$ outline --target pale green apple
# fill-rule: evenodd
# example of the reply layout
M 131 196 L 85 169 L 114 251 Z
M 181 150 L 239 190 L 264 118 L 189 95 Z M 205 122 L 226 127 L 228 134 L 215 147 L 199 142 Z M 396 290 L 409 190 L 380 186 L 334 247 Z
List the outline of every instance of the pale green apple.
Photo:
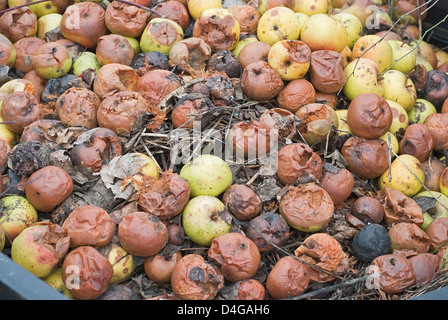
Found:
M 416 101 L 415 105 L 408 111 L 408 116 L 410 123 L 424 123 L 424 122 L 428 116 L 434 113 L 438 113 L 436 108 L 432 103 L 427 100 L 419 98 Z
M 97 59 L 96 54 L 92 52 L 88 51 L 84 51 L 84 52 L 80 54 L 78 58 L 74 61 L 73 66 L 73 71 L 74 75 L 79 76 L 81 76 L 84 70 L 91 69 L 95 71 L 96 74 L 101 67 L 101 66 Z
M 233 177 L 232 172 L 228 164 L 218 156 L 212 155 L 200 155 L 183 166 L 179 174 L 183 178 L 187 181 L 190 187 L 190 192 L 193 197 L 202 195 L 217 196 L 223 193 L 232 183 Z
M 257 36 L 259 40 L 267 43 L 271 46 L 277 42 L 283 40 L 298 40 L 301 30 L 299 22 L 293 10 L 286 7 L 274 7 L 261 16 L 258 25 L 257 32 Z
M 348 35 L 347 46 L 352 49 L 357 40 L 363 36 L 363 26 L 359 18 L 354 15 L 350 13 L 344 12 L 340 12 L 331 16 L 341 22 L 344 26 L 346 30 Z
M 406 111 L 410 111 L 414 106 L 416 102 L 417 96 L 417 92 L 414 84 L 412 80 L 400 71 L 396 70 L 389 70 L 383 74 L 384 82 L 384 89 L 383 98 L 387 100 L 391 100 L 396 102 L 400 104 Z
M 325 50 L 332 50 L 340 53 L 347 46 L 348 38 L 348 34 L 343 24 L 339 21 L 325 14 L 314 14 L 307 19 L 300 30 L 300 40 L 306 43 L 310 47 L 312 51 Z
M 231 52 L 237 57 L 243 48 L 248 44 L 252 42 L 255 42 L 260 41 L 254 36 L 252 37 L 250 36 L 239 40 L 236 45 L 235 47 Z
M 212 8 L 222 8 L 222 4 L 221 0 L 188 0 L 187 2 L 187 6 L 189 13 L 194 20 L 197 20 L 201 13 L 206 10 Z
M 38 20 L 38 26 L 37 37 L 41 39 L 44 39 L 46 33 L 60 27 L 60 23 L 62 19 L 62 15 L 58 13 L 53 13 L 42 16 Z
M 139 42 L 136 38 L 132 37 L 124 36 L 128 41 L 131 45 L 133 49 L 134 53 L 134 57 L 141 53 L 141 50 Z
M 352 133 L 348 124 L 347 117 L 347 109 L 337 109 L 339 110 L 335 110 L 335 112 L 338 118 L 338 134 L 341 135 L 350 134 Z
M 388 131 L 395 135 L 398 132 L 404 133 L 409 124 L 408 115 L 405 109 L 398 103 L 394 101 L 388 100 L 386 98 L 386 101 L 389 105 L 391 109 L 392 113 L 392 122 L 390 127 Z
M 184 35 L 183 30 L 179 24 L 172 20 L 164 18 L 153 18 L 148 24 L 145 28 L 141 36 L 140 41 L 140 47 L 143 52 L 158 51 L 168 55 L 170 50 L 174 43 L 183 39 Z M 167 37 L 165 32 L 161 33 L 160 31 L 164 29 L 169 30 L 170 34 L 176 35 L 174 36 Z
M 29 4 L 29 8 L 36 14 L 37 18 L 39 18 L 45 15 L 52 13 L 58 13 L 62 14 L 64 12 L 70 1 L 68 0 L 53 0 L 51 1 L 46 1 L 30 5 Z M 29 3 L 34 2 L 34 0 L 8 0 L 9 7 L 12 7 Z
M 5 232 L 6 234 L 6 245 L 10 245 L 13 240 L 26 228 L 37 222 L 38 218 L 37 211 L 25 197 L 14 195 L 10 195 L 1 199 L 0 224 Z
M 311 49 L 303 42 L 299 40 L 283 40 L 277 42 L 273 45 L 271 47 L 268 54 L 268 62 L 270 66 L 278 72 L 283 80 L 290 81 L 304 77 L 309 70 L 311 58 Z
M 390 68 L 394 70 L 398 70 L 406 74 L 414 69 L 416 65 L 416 61 L 417 55 L 416 46 L 411 46 L 404 42 L 396 40 L 387 40 L 392 47 L 393 55 L 393 62 Z
M 352 61 L 346 66 L 345 71 L 348 78 L 343 88 L 344 95 L 351 101 L 357 96 L 363 93 L 374 93 L 380 96 L 382 96 L 384 92 L 384 83 L 381 77 L 377 64 L 373 60 L 365 58 L 359 58 Z
M 392 48 L 388 42 L 380 37 L 372 34 L 373 35 L 365 35 L 359 38 L 354 45 L 352 49 L 352 58 L 355 59 L 361 57 L 370 59 L 376 62 L 381 73 L 385 71 L 392 65 L 393 61 L 393 52 Z
M 200 245 L 209 246 L 214 238 L 219 235 L 230 232 L 231 228 L 231 215 L 226 209 L 224 204 L 218 198 L 211 196 L 198 196 L 191 199 L 187 204 L 182 213 L 182 226 L 185 233 L 192 241 Z
M 317 14 L 327 14 L 331 13 L 333 8 L 332 5 L 331 0 L 299 0 L 301 1 L 295 0 L 294 12 L 308 14 L 306 15 L 311 16 Z
M 424 57 L 418 54 L 417 53 L 416 61 L 416 65 L 420 64 L 424 66 L 427 72 L 428 71 L 434 70 L 434 69 L 429 61 Z

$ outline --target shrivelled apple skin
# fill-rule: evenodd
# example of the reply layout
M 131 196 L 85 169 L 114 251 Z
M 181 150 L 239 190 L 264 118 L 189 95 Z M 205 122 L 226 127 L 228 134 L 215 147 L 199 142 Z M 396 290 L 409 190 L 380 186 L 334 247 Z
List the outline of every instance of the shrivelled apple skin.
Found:
M 232 171 L 225 161 L 218 157 L 213 155 L 201 155 L 184 165 L 181 170 L 179 175 L 187 181 L 190 187 L 192 197 L 203 195 L 217 196 L 224 192 L 232 183 Z
M 147 26 L 144 30 L 141 36 L 140 43 L 141 52 L 159 51 L 167 55 L 174 43 L 183 39 L 184 35 L 183 30 L 179 24 L 171 20 L 163 18 L 154 18 L 149 22 Z
M 182 214 L 182 224 L 185 234 L 194 242 L 200 245 L 209 246 L 215 237 L 221 234 L 230 232 L 231 228 L 231 216 L 225 208 L 225 206 L 218 198 L 210 196 L 198 196 L 189 201 Z

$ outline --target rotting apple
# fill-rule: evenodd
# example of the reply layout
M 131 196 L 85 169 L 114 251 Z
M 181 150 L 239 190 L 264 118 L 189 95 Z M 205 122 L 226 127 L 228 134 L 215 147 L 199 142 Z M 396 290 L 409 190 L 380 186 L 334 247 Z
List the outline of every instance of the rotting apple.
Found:
M 232 219 L 230 214 L 226 209 L 224 204 L 216 197 L 203 195 L 205 196 L 198 196 L 191 199 L 186 206 L 182 214 L 182 224 L 185 234 L 194 242 L 200 245 L 209 246 L 214 238 L 221 234 L 230 232 Z
M 73 74 L 77 76 L 82 77 L 84 71 L 90 69 L 97 73 L 101 67 L 101 65 L 98 61 L 96 54 L 92 52 L 88 51 L 83 51 L 73 63 L 72 68 L 73 66 Z
M 288 81 L 301 78 L 306 75 L 310 66 L 311 54 L 311 50 L 308 45 L 299 40 L 283 40 L 277 42 L 270 48 L 268 56 L 268 62 L 271 67 L 278 71 L 283 80 Z
M 49 222 L 38 222 L 23 230 L 13 241 L 11 247 L 11 256 L 12 260 L 39 278 L 44 278 L 49 275 L 69 250 L 70 238 L 64 229 L 59 225 Z
M 260 41 L 265 42 L 271 46 L 281 40 L 298 40 L 301 32 L 300 24 L 293 10 L 286 7 L 274 7 L 263 14 L 259 21 L 257 31 L 257 36 Z
M 60 24 L 62 19 L 62 14 L 56 13 L 50 13 L 52 14 L 48 14 L 41 17 L 37 20 L 38 27 L 36 36 L 41 39 L 44 39 L 48 31 L 49 32 L 54 31 L 58 28 L 60 28 Z
M 420 98 L 418 98 L 415 103 L 413 107 L 408 111 L 408 116 L 410 123 L 424 123 L 424 122 L 428 116 L 434 113 L 437 113 L 437 110 L 435 106 L 430 102 L 424 99 Z
M 38 47 L 35 52 L 33 58 L 32 62 L 33 70 L 35 70 L 38 75 L 45 79 L 50 79 L 59 78 L 66 74 L 71 70 L 72 64 L 72 59 L 70 54 L 66 47 L 56 42 L 47 42 Z
M 164 18 L 153 18 L 148 24 L 143 31 L 140 40 L 140 47 L 143 52 L 158 51 L 163 53 L 167 55 L 174 43 L 183 39 L 184 38 L 184 34 L 183 30 L 179 24 L 171 20 Z
M 188 182 L 191 190 L 191 194 L 193 197 L 202 195 L 217 196 L 224 192 L 232 183 L 233 175 L 232 177 L 232 172 L 229 166 L 224 160 L 217 156 L 213 155 L 200 155 L 184 165 L 179 174 L 183 178 Z
M 6 242 L 6 237 L 5 232 L 3 228 L 0 223 L 0 252 L 2 252 L 5 246 Z
M 353 100 L 357 96 L 364 93 L 374 93 L 380 96 L 382 96 L 384 92 L 384 82 L 380 75 L 379 69 L 376 63 L 372 60 L 365 58 L 359 58 L 352 61 L 346 66 L 345 71 L 348 78 L 343 88 L 343 93 L 349 100 Z
M 125 250 L 119 245 L 112 242 L 110 250 L 108 253 L 107 258 L 111 265 L 113 269 L 113 275 L 110 281 L 110 285 L 121 281 L 125 279 L 134 272 L 135 266 L 134 257 Z
M 6 238 L 6 246 L 10 246 L 13 240 L 26 228 L 37 222 L 38 218 L 37 211 L 25 197 L 14 195 L 10 195 L 2 198 L 2 206 L 0 219 L 0 223 L 2 227 L 5 232 Z
M 342 22 L 339 21 L 325 14 L 314 14 L 307 19 L 300 30 L 300 40 L 307 44 L 311 49 L 312 51 L 323 50 L 332 50 L 340 52 L 347 46 L 348 40 L 348 34 Z

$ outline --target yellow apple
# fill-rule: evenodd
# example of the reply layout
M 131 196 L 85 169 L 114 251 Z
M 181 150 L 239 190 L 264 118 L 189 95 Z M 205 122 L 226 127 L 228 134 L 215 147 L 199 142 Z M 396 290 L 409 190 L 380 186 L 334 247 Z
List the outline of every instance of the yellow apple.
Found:
M 393 40 L 387 40 L 392 47 L 393 55 L 393 63 L 391 69 L 400 71 L 406 74 L 414 69 L 416 65 L 417 52 L 415 49 L 415 45 L 413 46 L 409 45 L 403 41 Z
M 339 122 L 338 123 L 338 134 L 342 136 L 343 135 L 352 133 L 348 124 L 347 119 L 347 109 L 338 109 L 340 110 L 335 110 L 336 114 L 338 117 Z
M 316 14 L 327 14 L 331 13 L 333 8 L 331 0 L 295 0 L 295 5 L 293 10 L 300 13 L 304 13 L 309 16 Z
M 390 107 L 392 112 L 392 122 L 390 127 L 388 131 L 395 135 L 397 133 L 405 134 L 404 133 L 404 132 L 408 126 L 409 122 L 408 115 L 405 109 L 398 103 L 394 101 L 388 100 L 386 98 L 386 100 Z
M 267 43 L 271 46 L 277 42 L 283 40 L 298 40 L 301 30 L 299 22 L 293 10 L 286 7 L 275 7 L 268 10 L 259 20 L 257 31 L 257 36 L 259 40 Z
M 383 74 L 384 82 L 384 89 L 383 98 L 394 101 L 398 103 L 407 111 L 414 107 L 417 97 L 417 92 L 414 84 L 412 80 L 403 73 L 397 70 L 389 70 Z
M 308 72 L 310 66 L 311 56 L 311 50 L 306 44 L 298 40 L 283 40 L 277 42 L 270 48 L 268 56 L 268 62 L 271 67 L 279 72 L 282 79 L 288 81 L 301 78 Z
M 312 51 L 325 50 L 332 50 L 340 52 L 347 46 L 348 38 L 348 34 L 343 24 L 339 21 L 325 14 L 314 14 L 307 19 L 300 31 L 300 40 L 306 43 L 310 47 Z
M 347 46 L 352 49 L 357 40 L 363 35 L 363 26 L 359 18 L 354 15 L 350 13 L 344 12 L 340 12 L 331 16 L 341 22 L 344 26 L 346 30 L 348 35 Z
M 345 71 L 348 78 L 343 88 L 343 93 L 349 100 L 353 100 L 357 96 L 363 93 L 374 93 L 380 96 L 382 96 L 384 92 L 384 82 L 380 74 L 377 64 L 372 60 L 365 58 L 359 58 L 352 61 L 346 66 Z
M 355 43 L 352 49 L 352 58 L 355 59 L 361 57 L 370 59 L 376 62 L 381 73 L 391 66 L 393 62 L 393 53 L 392 48 L 388 42 L 380 37 L 375 35 L 366 35 L 359 38 Z
M 398 154 L 399 150 L 399 144 L 398 140 L 395 135 L 388 131 L 383 135 L 378 138 L 386 142 L 388 146 L 393 152 L 393 154 L 391 151 L 390 155 L 391 159 L 394 159 L 395 158 L 395 154 Z
M 190 14 L 193 19 L 195 20 L 199 17 L 202 12 L 208 9 L 213 8 L 222 8 L 222 4 L 221 0 L 188 0 L 187 3 L 187 7 Z
M 46 33 L 60 27 L 60 23 L 62 19 L 62 15 L 58 13 L 53 13 L 42 16 L 37 20 L 38 24 L 37 37 L 41 39 L 44 39 Z

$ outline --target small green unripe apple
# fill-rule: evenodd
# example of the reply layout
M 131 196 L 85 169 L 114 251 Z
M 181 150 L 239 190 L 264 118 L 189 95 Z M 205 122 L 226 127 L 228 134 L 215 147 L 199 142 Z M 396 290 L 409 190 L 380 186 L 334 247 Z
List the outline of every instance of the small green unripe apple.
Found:
M 188 182 L 193 197 L 204 195 L 213 196 L 217 196 L 224 192 L 232 183 L 232 171 L 226 162 L 217 156 L 211 155 L 202 155 L 197 157 L 190 162 L 184 165 L 181 170 L 179 175 Z
M 155 51 L 159 51 L 167 55 L 174 43 L 183 39 L 184 37 L 184 33 L 182 28 L 179 24 L 172 20 L 164 18 L 153 18 L 148 24 L 145 28 L 141 36 L 140 43 L 140 47 L 143 52 Z
M 82 76 L 83 71 L 90 69 L 94 70 L 96 74 L 101 67 L 101 66 L 97 59 L 96 54 L 92 52 L 88 51 L 84 51 L 75 61 L 73 64 L 73 71 L 74 75 L 78 76 Z
M 68 251 L 70 246 L 70 238 L 65 230 L 59 225 L 49 222 L 38 222 L 23 230 L 14 240 L 11 247 L 11 256 L 12 260 L 39 278 L 45 278 L 51 273 Z
M 10 245 L 13 240 L 26 228 L 37 222 L 38 216 L 37 211 L 25 197 L 13 195 L 2 198 L 0 216 L 0 223 L 6 234 L 6 245 Z
M 186 206 L 182 214 L 182 224 L 185 234 L 194 242 L 200 245 L 209 246 L 214 238 L 219 235 L 230 232 L 231 228 L 231 217 L 224 204 L 218 198 L 210 196 L 198 196 L 190 200 Z
M 42 16 L 37 20 L 38 24 L 37 37 L 41 39 L 44 39 L 46 33 L 60 27 L 60 23 L 62 19 L 62 15 L 58 13 L 53 13 Z

